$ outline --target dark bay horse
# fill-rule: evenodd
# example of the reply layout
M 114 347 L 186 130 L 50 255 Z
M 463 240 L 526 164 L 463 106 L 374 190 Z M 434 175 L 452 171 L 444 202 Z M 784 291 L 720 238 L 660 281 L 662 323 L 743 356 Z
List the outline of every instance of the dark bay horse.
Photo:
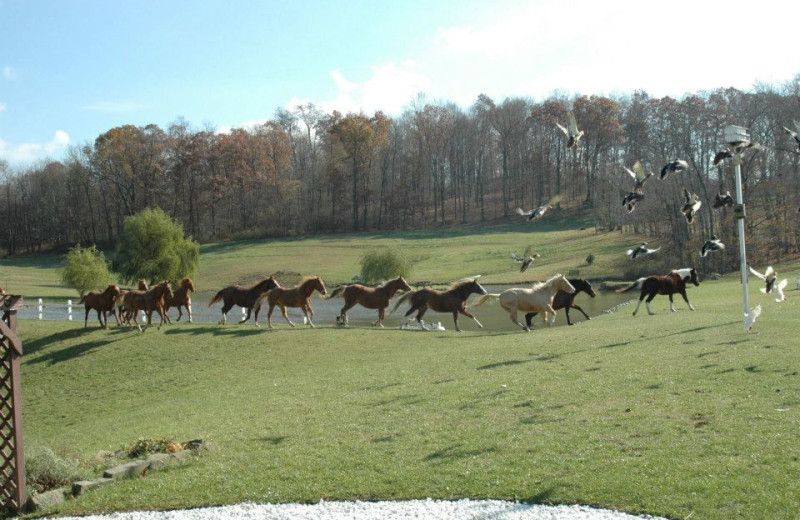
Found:
M 482 324 L 471 313 L 466 310 L 466 301 L 471 294 L 487 295 L 486 290 L 474 279 L 469 279 L 464 281 L 456 282 L 447 291 L 440 291 L 426 288 L 404 294 L 397 302 L 390 315 L 395 312 L 400 305 L 406 301 L 410 301 L 411 306 L 404 316 L 408 316 L 417 311 L 416 319 L 420 326 L 424 330 L 422 318 L 428 309 L 438 312 L 447 312 L 452 313 L 456 330 L 461 332 L 458 323 L 458 315 L 462 314 L 474 320 L 479 327 L 483 328 Z
M 218 301 L 223 299 L 222 318 L 219 324 L 225 324 L 227 320 L 226 315 L 235 304 L 246 309 L 246 317 L 239 322 L 240 324 L 249 320 L 253 309 L 260 298 L 270 290 L 281 286 L 272 276 L 267 278 L 248 288 L 237 285 L 231 285 L 226 287 L 219 291 L 209 303 L 209 307 Z M 256 310 L 256 325 L 257 323 L 257 316 L 260 309 L 260 302 Z
M 344 326 L 348 324 L 347 311 L 358 303 L 365 308 L 378 310 L 378 320 L 372 324 L 383 326 L 382 322 L 384 318 L 386 308 L 390 305 L 390 300 L 398 290 L 407 291 L 412 290 L 402 276 L 392 280 L 387 282 L 379 287 L 373 288 L 359 284 L 344 285 L 335 289 L 326 299 L 333 298 L 342 295 L 345 301 L 340 314 L 340 323 Z
M 96 290 L 88 293 L 82 297 L 78 304 L 84 303 L 85 307 L 85 329 L 88 325 L 88 316 L 92 308 L 96 310 L 100 324 L 102 328 L 107 328 L 107 313 L 110 312 L 115 318 L 118 325 L 120 324 L 120 319 L 116 312 L 115 301 L 121 292 L 118 286 L 111 284 L 103 291 Z
M 578 293 L 584 292 L 594 299 L 596 295 L 590 283 L 584 279 L 568 279 L 569 283 L 575 288 L 575 292 L 570 294 L 562 290 L 558 291 L 553 298 L 552 307 L 554 310 L 565 309 L 566 318 L 569 326 L 573 324 L 570 319 L 570 309 L 573 308 L 579 310 L 584 315 L 587 320 L 591 320 L 587 313 L 578 305 L 573 302 Z M 532 318 L 538 313 L 533 312 L 525 314 L 526 323 L 528 327 L 532 327 Z M 555 314 L 552 319 L 555 320 Z
M 188 322 L 192 324 L 192 316 L 190 292 L 196 290 L 193 281 L 190 277 L 186 277 L 178 282 L 178 288 L 174 292 L 173 296 L 165 301 L 164 308 L 166 312 L 172 307 L 176 307 L 179 314 L 176 321 L 180 321 L 182 314 L 181 307 L 186 307 L 188 318 Z
M 640 287 L 640 296 L 636 308 L 633 312 L 633 316 L 636 316 L 643 299 L 647 296 L 646 306 L 649 315 L 653 315 L 649 305 L 656 295 L 668 295 L 670 302 L 670 310 L 676 313 L 673 303 L 673 294 L 679 292 L 691 310 L 696 310 L 689 302 L 686 293 L 686 283 L 691 281 L 696 287 L 700 285 L 697 273 L 695 268 L 684 268 L 671 271 L 668 275 L 662 276 L 653 276 L 641 278 L 626 288 L 616 290 L 617 293 L 624 293 Z
M 260 297 L 257 303 L 256 318 L 256 325 L 258 326 L 257 320 L 258 312 L 264 299 L 266 299 L 269 305 L 268 316 L 268 325 L 271 330 L 273 328 L 271 319 L 275 306 L 280 306 L 282 315 L 293 328 L 295 324 L 290 320 L 286 311 L 287 307 L 297 307 L 301 308 L 310 326 L 315 327 L 311 319 L 314 314 L 310 304 L 310 300 L 313 293 L 316 289 L 321 295 L 326 295 L 327 293 L 324 283 L 320 277 L 305 277 L 296 287 L 290 288 L 276 287 Z
M 166 314 L 164 307 L 165 300 L 172 297 L 173 293 L 171 285 L 169 281 L 166 280 L 146 291 L 138 290 L 130 290 L 122 296 L 124 305 L 132 315 L 133 319 L 140 331 L 144 332 L 138 320 L 139 312 L 144 311 L 146 316 L 147 325 L 151 324 L 152 312 L 157 311 L 161 319 L 158 329 L 162 326 L 165 320 L 170 323 L 169 317 Z

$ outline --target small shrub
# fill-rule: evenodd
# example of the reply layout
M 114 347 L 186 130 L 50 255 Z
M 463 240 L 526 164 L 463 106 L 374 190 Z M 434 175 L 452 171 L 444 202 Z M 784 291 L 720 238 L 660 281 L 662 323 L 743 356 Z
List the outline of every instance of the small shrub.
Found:
M 62 284 L 77 290 L 81 297 L 89 290 L 101 288 L 108 284 L 111 278 L 104 254 L 94 246 L 83 248 L 78 244 L 70 249 L 66 257 L 67 265 L 60 273 Z
M 374 283 L 382 280 L 386 280 L 402 276 L 407 276 L 411 273 L 412 263 L 399 252 L 391 250 L 376 251 L 369 252 L 361 258 L 360 262 L 361 268 L 360 277 L 366 283 Z
M 26 473 L 26 480 L 28 488 L 38 493 L 42 493 L 52 489 L 67 485 L 81 478 L 81 474 L 79 470 L 79 461 L 75 459 L 62 459 L 47 447 L 38 449 L 26 457 L 25 465 Z
M 151 439 L 140 439 L 139 439 L 125 450 L 127 454 L 130 458 L 137 458 L 154 453 L 169 453 L 183 450 L 185 445 L 171 438 Z
M 587 265 L 591 266 L 593 263 L 595 259 L 595 257 L 594 255 L 590 253 L 586 258 L 586 261 Z

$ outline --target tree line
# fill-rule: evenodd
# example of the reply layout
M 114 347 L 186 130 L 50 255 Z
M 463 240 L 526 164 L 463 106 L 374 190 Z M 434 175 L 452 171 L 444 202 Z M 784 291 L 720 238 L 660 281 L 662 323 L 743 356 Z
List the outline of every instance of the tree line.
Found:
M 593 217 L 597 230 L 622 230 L 647 235 L 671 249 L 672 263 L 694 260 L 702 242 L 714 233 L 735 244 L 735 220 L 731 209 L 711 210 L 715 194 L 733 189 L 732 160 L 713 167 L 711 158 L 723 145 L 723 128 L 731 123 L 747 127 L 760 150 L 746 155 L 742 166 L 748 217 L 746 221 L 749 246 L 766 263 L 799 253 L 800 157 L 797 144 L 781 129 L 800 119 L 800 75 L 784 86 L 758 85 L 751 92 L 725 88 L 681 97 L 653 97 L 642 91 L 620 96 L 552 96 L 539 102 L 515 96 L 498 102 L 483 94 L 468 108 L 420 96 L 395 118 L 382 113 L 323 113 L 314 103 L 276 111 L 273 118 L 258 126 L 221 133 L 178 119 L 167 127 L 126 125 L 112 128 L 90 143 L 70 148 L 65 158 L 14 170 L 0 160 L 0 209 L 6 222 L 0 232 L 0 248 L 11 254 L 82 244 L 114 245 L 122 232 L 125 218 L 151 206 L 161 208 L 197 240 L 210 241 L 234 238 L 419 228 L 516 219 L 515 208 L 531 209 L 559 194 L 561 211 L 580 208 Z M 633 183 L 623 168 L 639 160 L 653 172 L 674 159 L 686 159 L 690 168 L 663 181 L 651 180 L 634 212 L 627 214 L 620 202 Z M 585 135 L 577 147 L 569 150 L 556 122 L 565 124 L 567 111 L 571 109 Z M 704 206 L 689 227 L 679 211 L 683 186 L 700 196 Z M 737 260 L 733 246 L 726 253 L 709 260 L 718 271 L 731 270 Z

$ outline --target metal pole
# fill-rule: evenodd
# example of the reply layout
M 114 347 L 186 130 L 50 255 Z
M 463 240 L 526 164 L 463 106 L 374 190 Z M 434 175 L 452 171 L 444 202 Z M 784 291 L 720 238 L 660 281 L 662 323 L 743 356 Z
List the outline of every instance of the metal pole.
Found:
M 744 315 L 747 315 L 749 311 L 748 290 L 747 264 L 746 257 L 745 234 L 744 222 L 745 214 L 745 208 L 743 202 L 741 176 L 741 153 L 736 153 L 734 157 L 735 171 L 735 180 L 736 202 L 735 215 L 737 219 L 740 256 L 740 268 L 743 291 L 743 307 Z M 747 332 L 746 318 L 744 318 L 743 324 Z

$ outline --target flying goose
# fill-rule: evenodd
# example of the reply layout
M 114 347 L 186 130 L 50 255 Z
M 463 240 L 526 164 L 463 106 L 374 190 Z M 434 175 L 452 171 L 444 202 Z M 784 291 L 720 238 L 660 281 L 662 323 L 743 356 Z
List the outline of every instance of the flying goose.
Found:
M 695 213 L 699 210 L 702 204 L 697 194 L 690 194 L 687 189 L 683 186 L 682 191 L 685 201 L 681 208 L 681 212 L 685 217 L 690 225 L 693 221 Z
M 524 272 L 532 263 L 535 259 L 541 256 L 537 253 L 532 253 L 532 247 L 530 244 L 526 249 L 522 257 L 520 257 L 513 255 L 515 261 L 521 263 L 520 272 Z
M 717 237 L 716 235 L 712 235 L 711 239 L 705 241 L 702 247 L 700 255 L 701 257 L 705 257 L 709 252 L 716 252 L 722 250 L 724 250 L 725 246 Z
M 636 247 L 637 248 L 627 250 L 626 255 L 630 256 L 630 260 L 634 260 L 638 256 L 642 256 L 655 253 L 660 250 L 660 247 L 654 249 L 650 249 L 646 247 L 648 243 L 644 241 L 641 245 Z
M 527 211 L 525 211 L 520 208 L 516 208 L 516 213 L 521 216 L 525 216 L 529 221 L 533 220 L 537 220 L 541 218 L 545 214 L 548 209 L 552 209 L 552 206 L 548 205 L 546 205 Z
M 568 129 L 556 122 L 556 126 L 563 132 L 568 139 L 567 148 L 577 147 L 579 141 L 584 134 L 584 132 L 578 130 L 575 117 L 572 111 L 567 111 L 568 125 Z
M 760 150 L 760 146 L 753 142 L 744 141 L 746 142 L 734 143 L 728 144 L 726 149 L 717 151 L 712 160 L 712 165 L 716 167 L 724 160 L 734 157 L 734 155 L 742 153 L 748 149 L 752 149 L 756 151 Z
M 668 163 L 661 169 L 660 174 L 660 179 L 663 180 L 671 173 L 675 172 L 678 173 L 688 169 L 688 162 L 684 160 L 678 159 Z
M 727 191 L 723 194 L 718 194 L 715 196 L 715 200 L 712 207 L 715 209 L 719 209 L 723 207 L 730 207 L 734 205 L 734 200 L 729 191 Z
M 635 191 L 629 192 L 624 196 L 622 203 L 627 209 L 628 213 L 631 213 L 635 208 L 635 204 L 639 201 L 643 200 L 645 197 L 644 193 L 640 191 Z
M 800 151 L 800 125 L 797 121 L 793 121 L 796 130 L 792 130 L 786 127 L 782 127 L 785 132 L 794 139 L 798 147 L 798 151 Z
M 635 192 L 641 192 L 644 184 L 650 177 L 654 175 L 652 172 L 646 173 L 644 167 L 638 159 L 632 166 L 632 170 L 624 166 L 623 167 L 626 172 L 631 176 L 635 183 L 633 190 Z

